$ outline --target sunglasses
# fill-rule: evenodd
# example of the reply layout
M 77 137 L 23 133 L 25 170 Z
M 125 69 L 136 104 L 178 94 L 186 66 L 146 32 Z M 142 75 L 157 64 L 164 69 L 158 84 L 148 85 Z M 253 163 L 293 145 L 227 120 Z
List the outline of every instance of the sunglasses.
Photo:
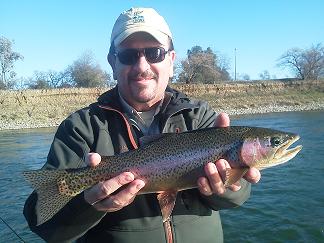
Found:
M 170 51 L 166 50 L 162 47 L 149 47 L 151 48 L 135 49 L 126 49 L 119 52 L 115 54 L 118 58 L 121 63 L 125 65 L 132 65 L 136 64 L 139 59 L 141 53 L 143 53 L 148 63 L 157 63 L 161 62 L 165 59 L 165 55 Z

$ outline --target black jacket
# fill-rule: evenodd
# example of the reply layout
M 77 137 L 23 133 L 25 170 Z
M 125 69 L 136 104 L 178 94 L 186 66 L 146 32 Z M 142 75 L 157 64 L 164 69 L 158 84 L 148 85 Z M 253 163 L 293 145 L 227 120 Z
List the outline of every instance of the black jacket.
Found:
M 51 219 L 40 226 L 36 226 L 35 206 L 37 199 L 37 193 L 33 192 L 25 203 L 24 213 L 31 230 L 47 241 L 54 242 L 70 242 L 78 239 L 78 242 L 116 242 L 120 243 L 127 242 L 166 242 L 159 205 L 155 194 L 138 195 L 130 205 L 116 212 L 110 213 L 97 212 L 91 205 L 86 203 L 82 193 L 77 196 L 71 201 L 58 213 Z M 117 87 L 100 96 L 97 102 L 74 113 L 61 123 L 56 133 L 48 155 L 47 161 L 44 167 L 48 169 L 59 168 L 75 168 L 85 166 L 84 157 L 90 152 L 96 152 L 102 155 L 113 155 L 135 148 L 141 133 L 129 125 L 127 116 L 121 115 L 123 111 L 119 102 Z M 237 192 L 228 191 L 220 197 L 215 195 L 208 197 L 201 195 L 197 189 L 186 190 L 178 193 L 176 204 L 172 214 L 171 220 L 174 242 L 194 243 L 199 242 L 223 242 L 222 227 L 218 210 L 240 206 L 250 196 L 250 184 L 242 179 L 242 188 Z M 213 126 L 216 116 L 215 112 L 210 108 L 206 102 L 194 100 L 168 87 L 165 100 L 158 115 L 160 131 L 164 133 L 169 132 L 179 132 Z

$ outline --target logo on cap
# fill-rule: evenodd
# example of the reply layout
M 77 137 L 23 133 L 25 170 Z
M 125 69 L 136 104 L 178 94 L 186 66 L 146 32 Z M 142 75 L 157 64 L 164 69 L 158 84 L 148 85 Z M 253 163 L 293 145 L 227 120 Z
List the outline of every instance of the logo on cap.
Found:
M 132 16 L 133 23 L 143 23 L 145 22 L 144 17 L 145 16 L 141 15 L 143 11 L 137 11 L 133 13 L 133 18 Z

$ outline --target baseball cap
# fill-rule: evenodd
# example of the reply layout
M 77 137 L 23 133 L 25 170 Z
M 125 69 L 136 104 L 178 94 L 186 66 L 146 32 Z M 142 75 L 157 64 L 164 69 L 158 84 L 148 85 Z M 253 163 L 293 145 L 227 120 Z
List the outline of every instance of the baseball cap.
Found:
M 145 32 L 149 34 L 155 38 L 159 43 L 164 44 L 168 40 L 167 36 L 172 39 L 172 35 L 168 25 L 162 16 L 157 13 L 153 8 L 132 8 L 120 14 L 113 27 L 111 38 L 111 45 L 113 42 L 116 47 L 124 40 L 129 36 L 137 32 Z

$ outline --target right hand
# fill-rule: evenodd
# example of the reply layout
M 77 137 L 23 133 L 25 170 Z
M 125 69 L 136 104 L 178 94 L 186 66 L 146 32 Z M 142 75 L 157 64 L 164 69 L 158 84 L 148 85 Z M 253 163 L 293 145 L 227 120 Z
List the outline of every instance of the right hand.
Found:
M 130 172 L 123 172 L 123 173 L 106 181 L 98 183 L 92 187 L 84 191 L 84 196 L 85 200 L 99 211 L 112 212 L 117 211 L 128 205 L 133 201 L 139 190 L 145 186 L 145 181 L 138 179 L 134 179 L 134 175 Z M 86 159 L 86 163 L 90 166 L 97 166 L 101 160 L 101 156 L 97 153 L 89 153 Z M 124 185 L 128 185 L 124 189 L 115 194 L 111 195 L 113 193 L 117 190 Z

